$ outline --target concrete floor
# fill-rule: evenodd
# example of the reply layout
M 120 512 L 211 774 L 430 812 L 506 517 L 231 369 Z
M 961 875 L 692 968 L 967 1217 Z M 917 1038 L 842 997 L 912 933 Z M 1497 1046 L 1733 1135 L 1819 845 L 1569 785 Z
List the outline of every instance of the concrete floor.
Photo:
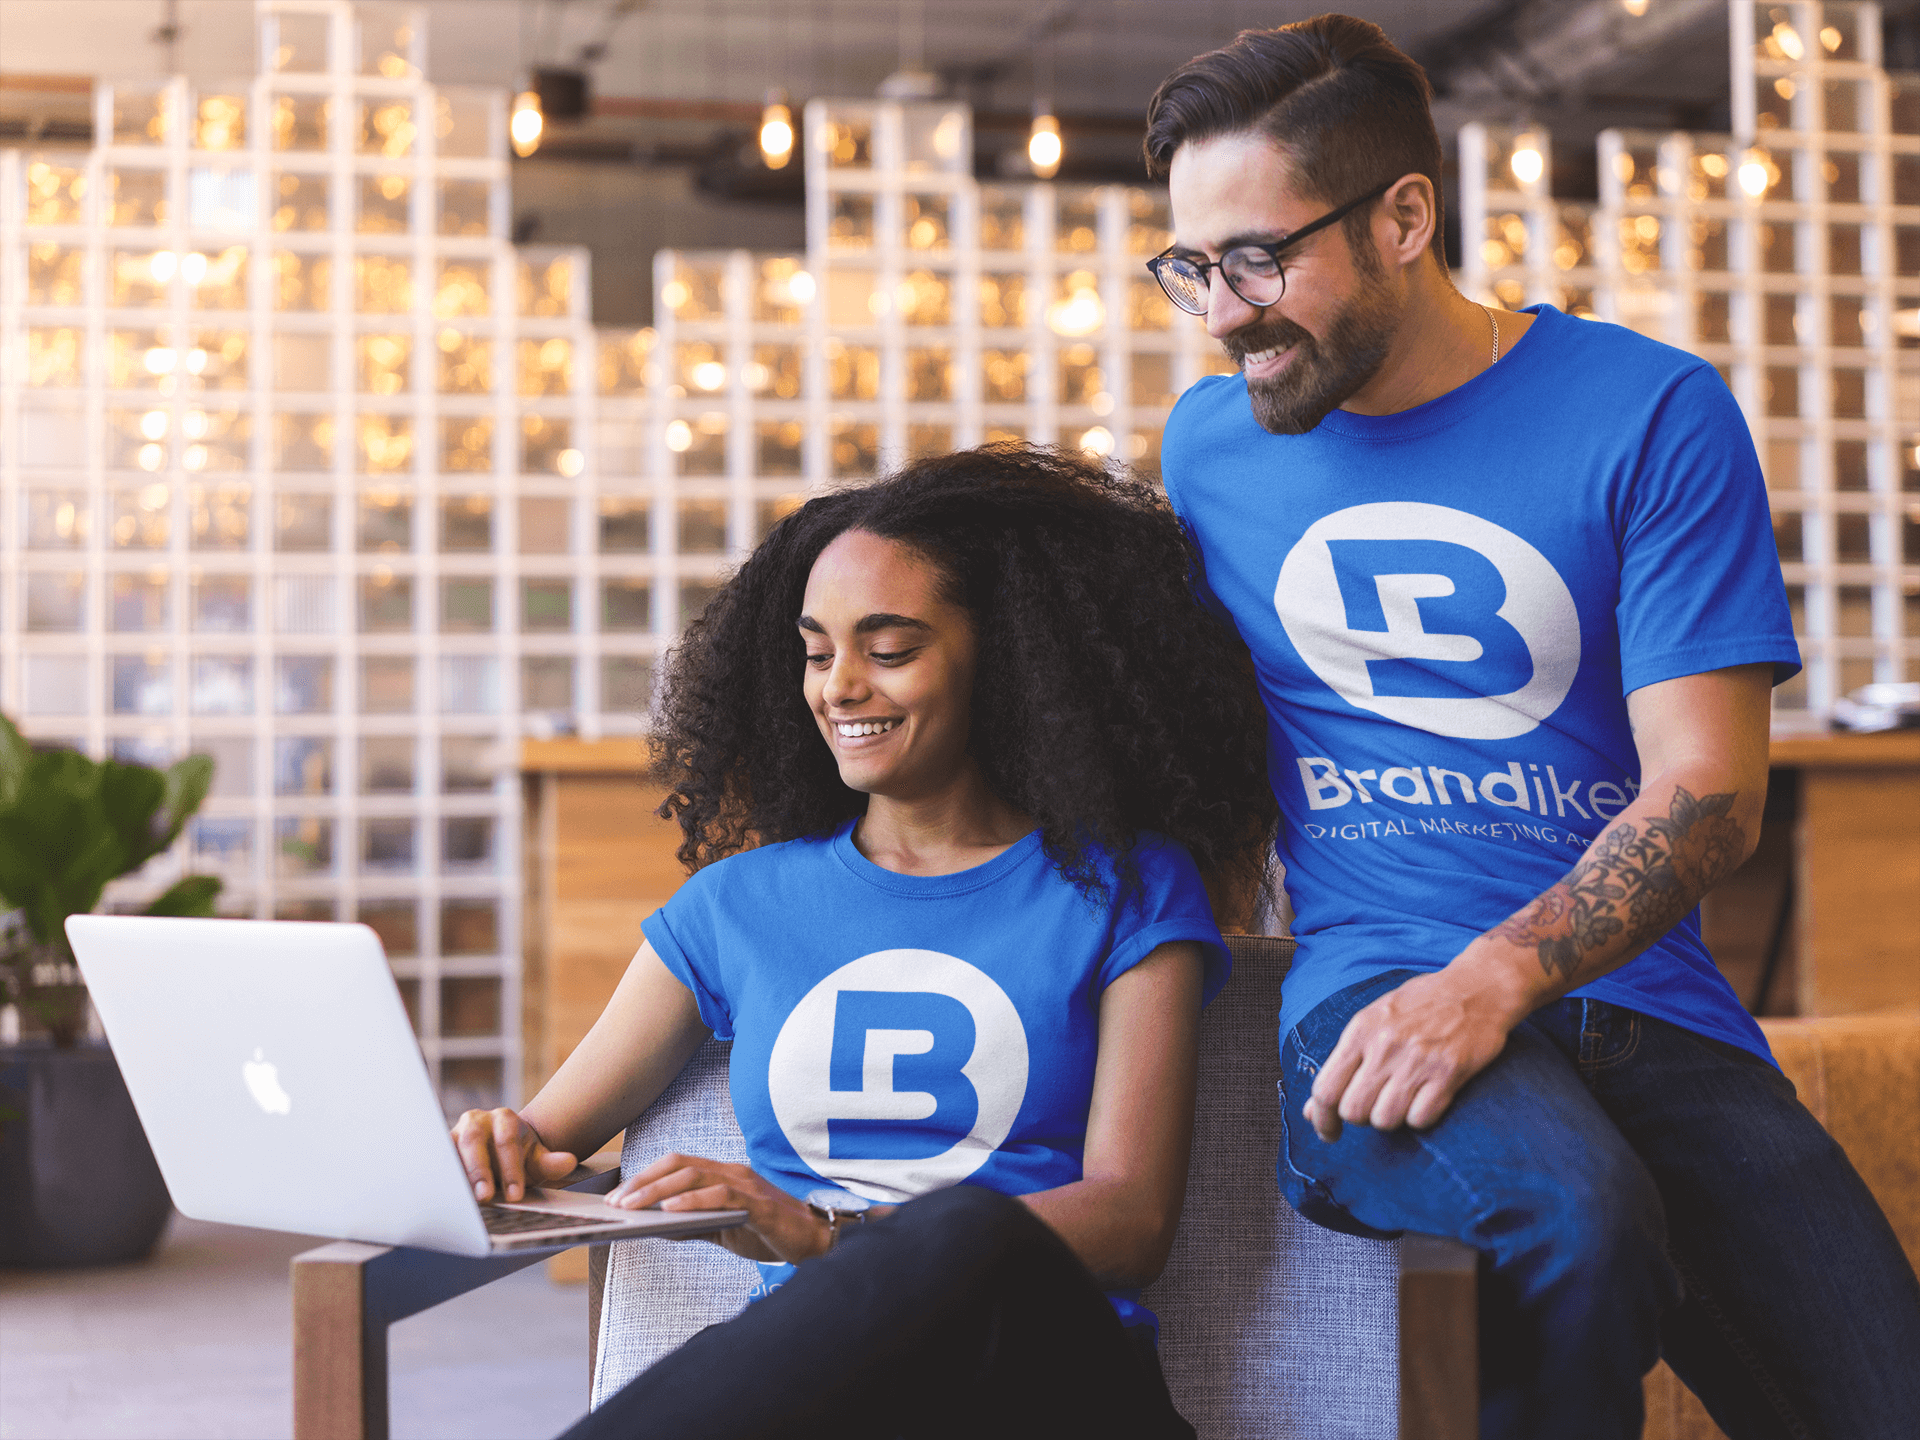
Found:
M 67 1272 L 0 1271 L 0 1440 L 283 1440 L 291 1434 L 291 1327 L 288 1261 L 318 1240 L 175 1218 L 154 1259 L 142 1265 Z M 587 1408 L 585 1286 L 556 1286 L 537 1265 L 393 1326 L 389 1334 L 392 1440 L 534 1440 L 559 1434 Z

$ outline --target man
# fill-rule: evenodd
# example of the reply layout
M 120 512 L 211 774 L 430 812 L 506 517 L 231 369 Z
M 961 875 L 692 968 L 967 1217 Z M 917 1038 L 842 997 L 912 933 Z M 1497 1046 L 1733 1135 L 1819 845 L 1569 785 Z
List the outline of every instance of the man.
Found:
M 1169 76 L 1150 104 L 1147 157 L 1170 181 L 1176 241 L 1153 270 L 1242 367 L 1187 391 L 1167 427 L 1163 456 L 1169 495 L 1201 546 L 1206 595 L 1248 642 L 1269 712 L 1271 778 L 1285 817 L 1280 846 L 1300 945 L 1280 1014 L 1285 1138 L 1278 1179 L 1303 1216 L 1355 1234 L 1449 1234 L 1481 1251 L 1483 1434 L 1638 1437 L 1643 1374 L 1663 1355 L 1731 1436 L 1911 1436 L 1920 1418 L 1920 1287 L 1885 1219 L 1842 1153 L 1801 1106 L 1699 939 L 1696 901 L 1753 850 L 1767 783 L 1768 688 L 1799 668 L 1756 460 L 1737 406 L 1710 365 L 1614 326 L 1484 309 L 1453 289 L 1441 258 L 1438 147 L 1424 74 L 1370 23 L 1326 16 L 1240 38 Z

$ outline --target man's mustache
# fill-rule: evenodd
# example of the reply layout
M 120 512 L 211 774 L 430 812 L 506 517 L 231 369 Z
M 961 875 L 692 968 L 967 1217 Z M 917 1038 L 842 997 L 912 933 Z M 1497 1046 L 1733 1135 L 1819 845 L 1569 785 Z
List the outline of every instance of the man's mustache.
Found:
M 1312 337 L 1304 328 L 1283 317 L 1277 317 L 1272 320 L 1236 331 L 1224 338 L 1221 343 L 1228 357 L 1238 366 L 1244 367 L 1247 356 L 1269 350 L 1289 348 L 1303 341 L 1311 343 Z

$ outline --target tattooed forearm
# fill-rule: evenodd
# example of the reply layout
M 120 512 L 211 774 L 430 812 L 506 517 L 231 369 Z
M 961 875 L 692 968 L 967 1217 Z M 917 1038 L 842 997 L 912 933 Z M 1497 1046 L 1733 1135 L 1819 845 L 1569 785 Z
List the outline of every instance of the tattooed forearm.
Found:
M 1607 831 L 1564 879 L 1497 928 L 1494 933 L 1516 945 L 1535 949 L 1545 973 L 1571 979 L 1592 955 L 1624 934 L 1628 948 L 1636 949 L 1658 938 L 1687 914 L 1704 893 L 1739 864 L 1745 853 L 1745 830 L 1730 814 L 1737 791 L 1697 798 L 1677 785 L 1667 817 L 1649 817 L 1640 825 L 1624 821 Z

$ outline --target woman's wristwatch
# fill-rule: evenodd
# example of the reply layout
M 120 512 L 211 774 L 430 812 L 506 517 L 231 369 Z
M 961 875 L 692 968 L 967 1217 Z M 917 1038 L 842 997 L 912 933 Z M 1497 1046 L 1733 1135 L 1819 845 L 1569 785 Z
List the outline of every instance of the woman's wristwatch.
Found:
M 856 1194 L 839 1188 L 820 1188 L 810 1192 L 805 1199 L 808 1208 L 816 1217 L 826 1221 L 829 1227 L 828 1250 L 833 1249 L 841 1223 L 865 1223 L 872 1202 Z

